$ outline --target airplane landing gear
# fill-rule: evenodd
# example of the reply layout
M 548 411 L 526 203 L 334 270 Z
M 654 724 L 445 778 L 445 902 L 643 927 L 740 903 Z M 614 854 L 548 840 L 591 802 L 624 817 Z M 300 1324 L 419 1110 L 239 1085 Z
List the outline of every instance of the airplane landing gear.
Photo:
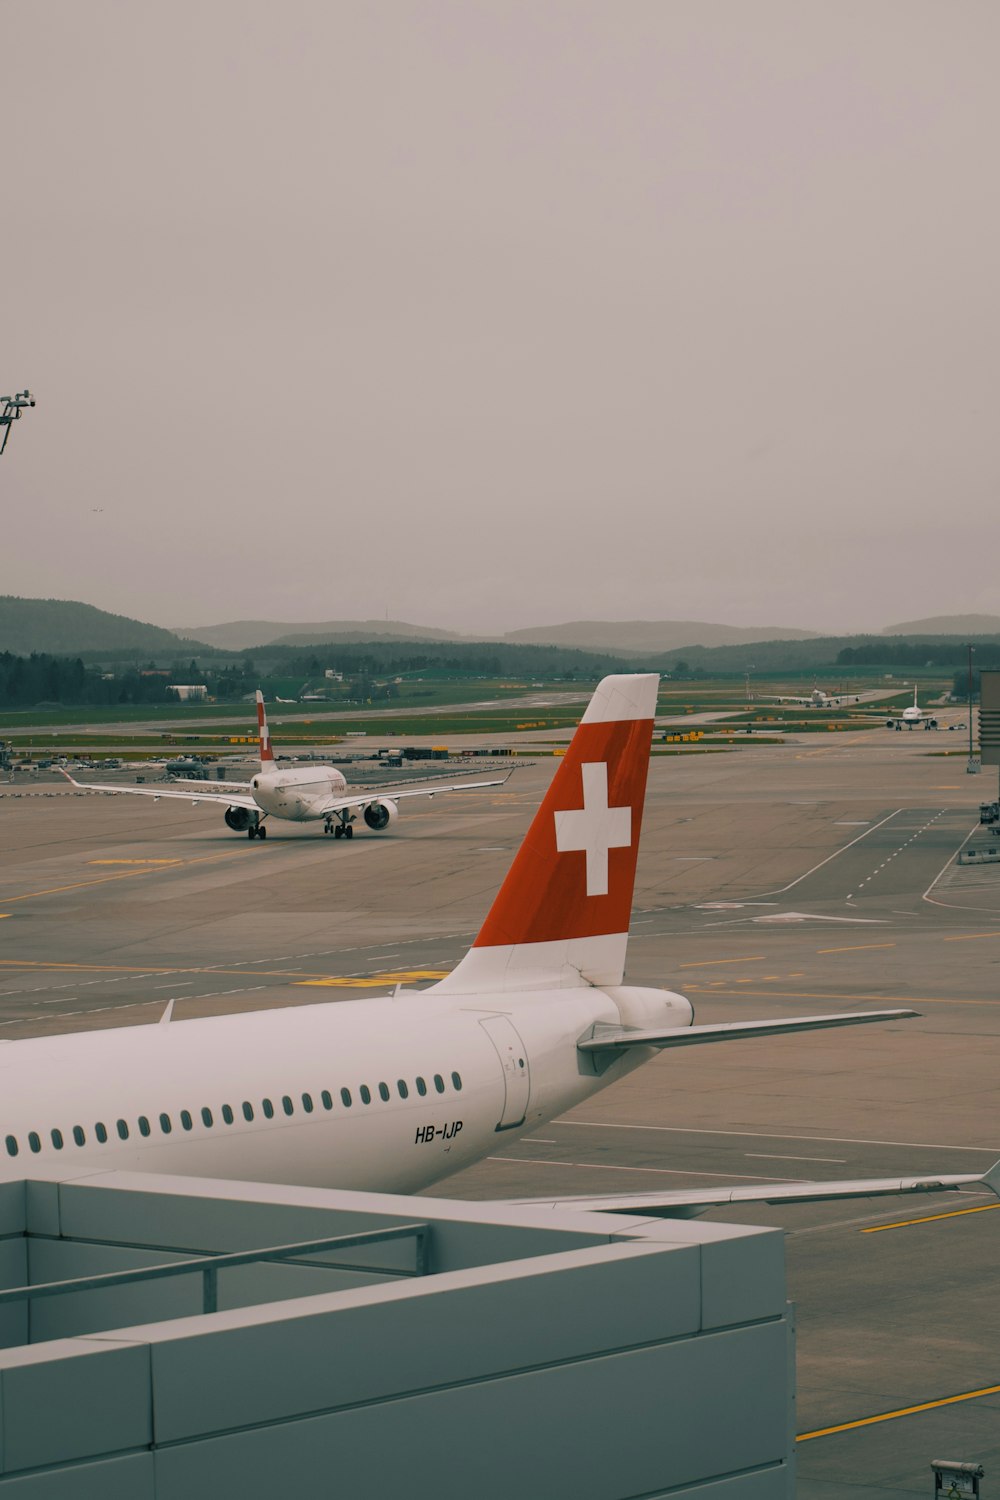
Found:
M 248 838 L 251 839 L 257 838 L 266 839 L 267 835 L 267 831 L 266 827 L 263 823 L 255 824 L 251 823 L 247 829 Z
M 348 822 L 343 821 L 332 824 L 325 825 L 325 831 L 328 833 L 332 831 L 334 838 L 338 839 L 344 837 L 349 839 L 353 837 L 354 831 L 353 826 Z

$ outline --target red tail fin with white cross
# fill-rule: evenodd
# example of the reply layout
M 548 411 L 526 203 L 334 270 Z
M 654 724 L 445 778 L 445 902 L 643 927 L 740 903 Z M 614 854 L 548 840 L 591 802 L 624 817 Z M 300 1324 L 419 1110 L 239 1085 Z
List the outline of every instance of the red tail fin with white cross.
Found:
M 618 985 L 622 981 L 658 683 L 658 674 L 608 676 L 599 684 L 473 946 L 456 970 L 436 988 L 472 993 L 581 985 Z
M 275 760 L 271 744 L 262 692 L 258 688 L 256 696 L 259 748 L 262 770 L 274 766 Z

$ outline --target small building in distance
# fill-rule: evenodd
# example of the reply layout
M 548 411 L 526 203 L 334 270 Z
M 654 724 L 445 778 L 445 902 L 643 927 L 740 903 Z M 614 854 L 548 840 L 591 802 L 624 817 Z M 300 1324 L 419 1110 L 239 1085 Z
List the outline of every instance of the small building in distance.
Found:
M 175 685 L 168 685 L 169 690 L 176 693 L 181 702 L 203 700 L 207 698 L 207 685 Z

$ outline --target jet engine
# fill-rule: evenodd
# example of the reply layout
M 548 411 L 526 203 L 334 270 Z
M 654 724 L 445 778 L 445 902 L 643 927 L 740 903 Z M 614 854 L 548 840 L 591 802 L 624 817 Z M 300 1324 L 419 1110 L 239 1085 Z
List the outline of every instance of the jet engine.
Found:
M 227 826 L 238 832 L 246 832 L 252 823 L 256 824 L 258 820 L 258 814 L 244 807 L 238 806 L 231 806 L 226 809 L 224 816 Z
M 364 809 L 364 820 L 367 826 L 374 831 L 383 831 L 398 818 L 398 807 L 396 802 L 391 800 L 380 800 L 368 804 Z

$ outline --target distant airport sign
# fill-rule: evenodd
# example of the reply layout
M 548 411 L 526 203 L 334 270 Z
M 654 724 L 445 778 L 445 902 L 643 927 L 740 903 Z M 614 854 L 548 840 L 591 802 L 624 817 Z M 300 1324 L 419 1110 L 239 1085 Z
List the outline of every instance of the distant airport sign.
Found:
M 980 760 L 983 765 L 1000 766 L 1000 670 L 981 670 L 980 675 Z

